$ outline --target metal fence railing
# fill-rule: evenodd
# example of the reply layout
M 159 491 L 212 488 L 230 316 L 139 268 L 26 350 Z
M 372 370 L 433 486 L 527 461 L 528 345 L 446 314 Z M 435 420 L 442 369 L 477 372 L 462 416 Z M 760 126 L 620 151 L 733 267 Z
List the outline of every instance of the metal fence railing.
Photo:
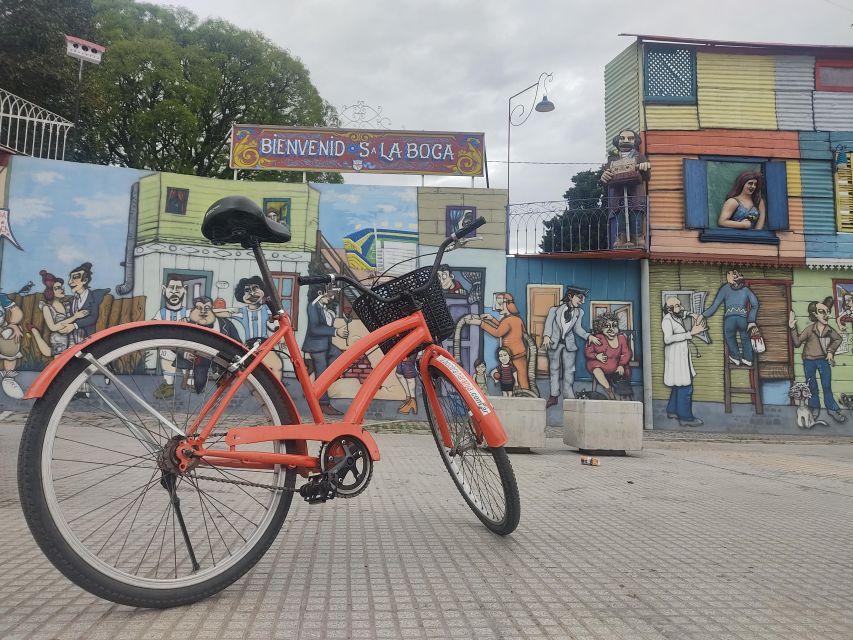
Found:
M 73 123 L 39 106 L 5 90 L 0 88 L 0 144 L 16 153 L 35 157 L 53 159 L 64 159 L 67 135 Z
M 507 215 L 507 253 L 513 255 L 524 255 L 635 250 L 647 250 L 649 233 L 648 224 L 648 199 L 644 196 L 630 196 L 626 197 L 525 203 L 509 205 Z

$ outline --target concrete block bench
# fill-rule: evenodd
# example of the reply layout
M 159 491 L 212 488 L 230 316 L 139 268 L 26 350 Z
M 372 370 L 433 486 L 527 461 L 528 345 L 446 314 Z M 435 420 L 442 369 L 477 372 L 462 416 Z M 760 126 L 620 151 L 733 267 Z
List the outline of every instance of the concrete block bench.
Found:
M 563 426 L 563 442 L 582 451 L 588 451 L 622 453 L 630 451 L 638 451 L 642 449 L 643 426 L 643 403 L 635 401 L 613 401 L 568 399 L 563 402 L 564 421 Z
M 528 450 L 532 448 L 541 448 L 545 446 L 546 413 L 545 404 L 545 399 L 535 398 L 495 396 L 487 397 L 501 420 L 509 438 L 506 448 L 511 450 L 516 449 Z

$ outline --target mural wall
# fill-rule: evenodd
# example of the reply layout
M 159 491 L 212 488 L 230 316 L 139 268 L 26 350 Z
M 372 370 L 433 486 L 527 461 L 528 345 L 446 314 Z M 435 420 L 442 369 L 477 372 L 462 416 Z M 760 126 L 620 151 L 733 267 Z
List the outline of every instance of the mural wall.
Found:
M 518 311 L 519 322 L 533 345 L 527 352 L 528 378 L 540 397 L 547 398 L 549 424 L 562 424 L 562 399 L 587 398 L 605 400 L 643 400 L 640 271 L 637 261 L 601 260 L 559 260 L 536 258 L 513 258 L 507 264 L 507 287 Z
M 297 330 L 297 338 L 312 371 L 318 376 L 343 350 L 368 331 L 352 309 L 353 293 L 336 289 L 298 286 L 298 274 L 340 272 L 371 284 L 432 263 L 435 248 L 447 233 L 482 215 L 491 223 L 479 231 L 480 240 L 446 256 L 439 277 L 458 329 L 446 344 L 472 372 L 498 367 L 497 339 L 478 327 L 501 316 L 494 306 L 505 286 L 503 193 L 482 189 L 411 188 L 225 181 L 19 157 L 14 157 L 2 176 L 0 236 L 0 357 L 3 361 L 0 408 L 24 408 L 23 391 L 50 359 L 102 328 L 133 320 L 168 319 L 207 325 L 249 345 L 267 336 L 269 314 L 262 302 L 267 294 L 251 252 L 235 246 L 211 246 L 199 231 L 204 212 L 217 199 L 237 193 L 255 200 L 271 218 L 290 224 L 293 241 L 264 249 L 275 284 Z M 404 363 L 382 388 L 372 409 L 376 414 L 424 418 L 411 363 Z M 377 348 L 349 370 L 330 390 L 323 408 L 332 415 L 345 406 L 339 401 L 353 397 L 382 355 Z M 153 394 L 162 400 L 193 389 L 192 371 L 173 354 L 164 353 L 153 364 L 163 379 Z M 294 382 L 290 361 L 272 353 L 266 363 L 290 385 Z
M 853 315 L 853 280 L 838 272 L 802 268 L 780 269 L 732 265 L 717 266 L 656 264 L 651 266 L 651 297 L 660 303 L 651 307 L 653 387 L 656 427 L 702 426 L 707 429 L 749 432 L 766 429 L 784 432 L 817 430 L 822 433 L 849 433 L 853 394 L 853 355 L 850 350 L 850 319 Z

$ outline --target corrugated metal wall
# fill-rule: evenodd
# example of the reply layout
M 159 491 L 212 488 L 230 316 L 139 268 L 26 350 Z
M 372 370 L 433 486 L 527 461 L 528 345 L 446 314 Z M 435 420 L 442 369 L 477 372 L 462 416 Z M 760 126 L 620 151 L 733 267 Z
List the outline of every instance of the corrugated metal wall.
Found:
M 800 166 L 804 212 L 805 233 L 828 234 L 834 233 L 836 229 L 833 180 L 830 162 L 811 160 L 800 160 Z
M 671 105 L 647 104 L 645 107 L 646 129 L 673 130 L 698 130 L 699 124 L 697 105 Z
M 771 56 L 704 53 L 700 51 L 697 55 L 697 68 L 699 124 L 703 128 L 777 129 L 775 90 L 775 59 Z
M 819 132 L 799 132 L 799 139 L 800 156 L 802 159 L 817 160 L 832 160 L 832 155 L 829 148 L 829 133 L 817 131 Z
M 778 131 L 752 131 L 715 129 L 695 131 L 650 131 L 645 134 L 646 154 L 720 155 L 725 156 L 764 157 L 779 159 L 795 159 L 800 157 L 801 140 L 796 132 Z
M 778 129 L 797 130 L 814 130 L 812 99 L 812 93 L 814 89 L 814 71 L 815 59 L 810 56 L 781 56 L 774 56 L 775 67 L 776 113 Z
M 816 130 L 827 131 L 848 131 L 853 130 L 853 93 L 816 92 L 814 94 L 814 122 Z
M 793 160 L 786 161 L 787 183 L 787 192 L 789 196 L 801 196 L 802 194 L 801 174 L 799 161 Z
M 630 128 L 639 131 L 644 129 L 641 112 L 642 94 L 638 43 L 633 43 L 605 66 L 605 126 L 606 132 L 605 155 L 610 148 L 612 139 L 621 129 Z

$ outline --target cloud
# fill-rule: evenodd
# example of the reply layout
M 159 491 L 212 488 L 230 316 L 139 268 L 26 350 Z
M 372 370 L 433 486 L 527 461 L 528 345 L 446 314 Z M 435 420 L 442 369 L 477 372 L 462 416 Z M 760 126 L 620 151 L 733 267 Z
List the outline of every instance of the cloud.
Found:
M 55 248 L 55 256 L 62 264 L 70 266 L 72 263 L 76 265 L 91 259 L 91 255 L 82 246 L 75 244 L 63 244 Z
M 10 223 L 13 227 L 36 220 L 49 218 L 53 215 L 53 210 L 48 199 L 43 197 L 30 197 L 20 198 L 12 197 L 9 204 L 10 215 Z
M 29 173 L 29 178 L 34 182 L 42 186 L 49 185 L 58 180 L 64 180 L 64 176 L 58 172 L 50 171 L 40 171 L 36 172 Z
M 376 205 L 377 210 L 383 213 L 390 214 L 394 213 L 399 210 L 395 205 L 385 204 Z
M 72 202 L 80 208 L 71 212 L 72 216 L 104 224 L 126 224 L 128 219 L 129 200 L 127 195 L 108 195 L 101 193 L 97 193 L 90 197 L 74 197 Z

